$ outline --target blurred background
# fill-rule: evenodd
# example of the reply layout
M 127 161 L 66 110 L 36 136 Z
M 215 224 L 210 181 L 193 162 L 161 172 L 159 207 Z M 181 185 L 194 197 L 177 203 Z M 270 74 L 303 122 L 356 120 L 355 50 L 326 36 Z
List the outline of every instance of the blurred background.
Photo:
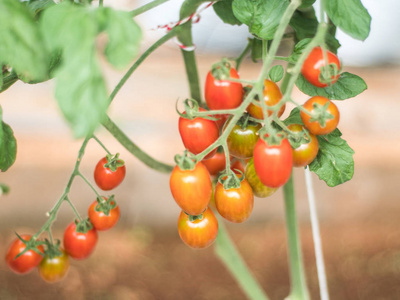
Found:
M 367 82 L 368 90 L 355 98 L 336 102 L 341 113 L 340 128 L 344 138 L 354 150 L 355 172 L 352 180 L 332 189 L 313 175 L 330 295 L 332 299 L 400 299 L 400 198 L 399 194 L 400 170 L 400 124 L 398 120 L 400 75 L 400 41 L 396 38 L 400 33 L 400 1 L 363 1 L 373 19 L 370 37 L 363 43 L 354 41 L 339 32 L 338 37 L 343 46 L 338 50 L 345 70 L 361 76 Z M 122 213 L 120 221 L 114 229 L 100 233 L 96 251 L 86 261 L 72 261 L 70 271 L 64 281 L 50 285 L 42 281 L 36 271 L 24 276 L 14 275 L 0 259 L 0 299 L 164 299 L 245 299 L 245 296 L 227 270 L 214 254 L 213 247 L 199 251 L 190 249 L 181 242 L 177 232 L 176 223 L 180 211 L 169 192 L 169 175 L 159 173 L 146 167 L 117 143 L 102 127 L 96 134 L 112 152 L 119 152 L 126 163 L 127 175 L 123 184 L 114 191 Z M 71 172 L 82 141 L 73 139 L 70 130 L 61 116 L 54 98 L 54 82 L 35 85 L 17 83 L 0 96 L 4 121 L 12 127 L 18 142 L 17 162 L 7 172 L 0 175 L 0 182 L 10 185 L 11 193 L 0 197 L 0 256 L 4 256 L 8 246 L 15 236 L 14 232 L 34 234 L 47 219 L 46 214 L 62 194 Z M 172 40 L 155 52 L 139 67 L 119 93 L 109 110 L 110 116 L 135 143 L 152 156 L 172 165 L 174 154 L 184 151 L 177 127 L 178 117 L 175 111 L 175 100 L 188 98 L 187 82 L 179 47 Z M 286 236 L 282 190 L 268 199 L 256 199 L 253 214 L 245 224 L 226 224 L 232 237 L 252 272 L 272 299 L 283 299 L 289 292 Z M 203 86 L 208 68 L 222 57 L 235 57 L 242 51 L 248 36 L 247 28 L 224 25 L 210 8 L 202 13 L 200 23 L 193 25 L 200 78 Z M 294 173 L 297 209 L 308 284 L 313 299 L 319 299 L 319 293 L 303 169 L 295 169 Z M 136 19 L 144 29 L 143 51 L 165 32 L 153 28 L 178 20 L 179 1 L 171 1 Z M 73 185 L 70 198 L 84 217 L 87 213 L 87 207 L 96 199 L 93 193 L 78 177 Z M 90 142 L 80 169 L 93 183 L 93 167 L 105 153 L 95 142 Z M 55 237 L 61 239 L 65 228 L 74 218 L 73 211 L 64 203 L 53 227 Z M 262 66 L 245 59 L 240 71 L 241 78 L 254 79 Z M 104 69 L 110 92 L 123 75 L 125 70 L 115 71 L 104 62 Z M 118 8 L 133 9 L 148 1 L 121 0 L 104 3 Z M 300 104 L 308 98 L 295 89 L 293 96 Z

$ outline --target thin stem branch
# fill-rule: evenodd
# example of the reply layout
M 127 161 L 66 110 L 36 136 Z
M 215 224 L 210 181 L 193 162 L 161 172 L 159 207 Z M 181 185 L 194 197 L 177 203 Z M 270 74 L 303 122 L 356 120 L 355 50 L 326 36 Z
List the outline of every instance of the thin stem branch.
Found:
M 93 135 L 93 139 L 106 151 L 108 155 L 112 155 L 111 153 L 105 146 L 97 137 L 98 136 Z
M 101 198 L 101 196 L 93 186 L 81 172 L 77 172 L 79 173 L 77 175 L 82 178 L 85 182 L 92 190 L 96 195 L 99 198 Z
M 131 11 L 131 16 L 134 17 L 143 13 L 168 1 L 170 0 L 155 0 L 153 1 L 148 3 L 136 9 Z
M 245 48 L 242 52 L 235 60 L 236 63 L 235 68 L 238 71 L 243 60 L 250 51 L 251 49 L 252 43 L 253 42 L 249 39 L 247 44 Z

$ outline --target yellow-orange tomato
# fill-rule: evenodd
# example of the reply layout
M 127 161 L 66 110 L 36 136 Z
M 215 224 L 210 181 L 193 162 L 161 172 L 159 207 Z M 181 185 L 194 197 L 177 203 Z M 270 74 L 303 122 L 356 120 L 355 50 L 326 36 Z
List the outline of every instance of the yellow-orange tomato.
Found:
M 314 160 L 318 153 L 319 145 L 317 137 L 313 134 L 309 132 L 310 139 L 309 143 L 302 144 L 298 147 L 292 150 L 293 156 L 293 166 L 298 167 L 303 167 L 309 164 Z M 303 131 L 303 126 L 299 124 L 292 124 L 288 126 L 289 130 L 295 133 Z
M 217 236 L 218 230 L 218 222 L 214 214 L 210 208 L 207 208 L 202 215 L 202 219 L 197 219 L 193 221 L 190 221 L 189 216 L 182 210 L 178 219 L 178 229 L 179 235 L 183 242 L 187 245 L 193 248 L 205 248 L 209 246 L 213 243 Z
M 61 255 L 51 258 L 48 256 L 44 257 L 39 266 L 38 265 L 38 270 L 41 277 L 43 279 L 47 282 L 51 283 L 61 281 L 66 275 L 69 269 L 70 263 L 69 258 L 65 251 L 61 249 Z
M 264 101 L 267 106 L 273 106 L 279 103 L 279 102 L 282 98 L 282 94 L 278 86 L 275 82 L 266 79 L 264 82 L 264 89 L 263 91 Z M 247 108 L 248 113 L 253 117 L 259 119 L 263 119 L 264 117 L 261 105 L 256 105 L 252 103 L 251 103 Z M 277 114 L 278 118 L 279 117 L 284 113 L 285 109 L 285 104 L 281 106 L 281 107 Z M 273 114 L 272 110 L 267 110 L 269 116 Z
M 248 182 L 250 185 L 253 191 L 254 195 L 260 198 L 264 198 L 270 196 L 276 192 L 278 188 L 272 188 L 264 185 L 259 178 L 256 173 L 255 170 L 253 158 L 252 157 L 248 163 L 247 163 L 245 171 L 245 177 Z

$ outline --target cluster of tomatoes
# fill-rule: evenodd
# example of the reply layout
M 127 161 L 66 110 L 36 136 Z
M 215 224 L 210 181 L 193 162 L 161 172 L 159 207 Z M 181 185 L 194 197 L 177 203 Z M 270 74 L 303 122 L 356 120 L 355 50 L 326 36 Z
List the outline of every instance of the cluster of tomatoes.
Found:
M 185 112 L 180 113 L 179 130 L 182 141 L 186 149 L 184 155 L 175 157 L 176 165 L 170 177 L 170 187 L 173 198 L 182 210 L 178 219 L 178 232 L 184 243 L 193 248 L 205 248 L 213 243 L 218 234 L 218 221 L 210 205 L 226 220 L 236 223 L 245 222 L 253 211 L 254 197 L 268 197 L 289 180 L 293 167 L 304 167 L 311 163 L 317 155 L 319 150 L 317 135 L 325 135 L 331 132 L 337 127 L 339 120 L 339 112 L 335 104 L 325 97 L 317 96 L 311 98 L 299 107 L 302 124 L 291 124 L 287 126 L 282 122 L 278 123 L 271 121 L 266 125 L 264 113 L 278 118 L 284 113 L 285 105 L 281 91 L 276 83 L 268 79 L 264 80 L 263 97 L 254 97 L 236 124 L 230 124 L 232 116 L 223 113 L 219 114 L 215 110 L 224 111 L 237 108 L 241 105 L 251 87 L 243 87 L 236 70 L 225 62 L 206 74 L 205 99 L 209 111 L 203 108 L 199 108 L 196 101 L 185 100 Z M 302 74 L 310 83 L 318 87 L 325 87 L 337 81 L 339 77 L 340 64 L 335 54 L 317 47 L 310 54 L 303 65 Z M 214 76 L 224 68 L 228 69 L 229 78 L 225 80 Z M 245 168 L 229 168 L 232 159 L 245 164 Z M 218 180 L 214 189 L 211 177 L 219 174 Z M 217 152 L 218 146 L 222 146 L 223 152 Z M 231 132 L 225 133 L 227 126 Z M 203 158 L 198 161 L 198 156 Z
M 37 267 L 41 278 L 50 283 L 59 281 L 64 278 L 68 271 L 70 264 L 69 257 L 79 260 L 87 258 L 93 251 L 97 243 L 98 237 L 97 231 L 103 231 L 112 228 L 118 221 L 120 217 L 120 210 L 112 194 L 109 198 L 103 197 L 99 197 L 88 207 L 88 218 L 84 220 L 77 220 L 70 223 L 64 231 L 63 244 L 61 248 L 59 240 L 55 243 L 46 239 L 46 241 L 38 241 L 30 235 L 17 235 L 17 237 L 11 244 L 6 254 L 6 263 L 11 270 L 18 274 L 24 274 L 28 273 Z M 95 167 L 94 176 L 95 181 L 98 187 L 105 191 L 111 190 L 118 186 L 123 180 L 125 176 L 126 169 L 123 161 L 116 156 L 103 157 Z

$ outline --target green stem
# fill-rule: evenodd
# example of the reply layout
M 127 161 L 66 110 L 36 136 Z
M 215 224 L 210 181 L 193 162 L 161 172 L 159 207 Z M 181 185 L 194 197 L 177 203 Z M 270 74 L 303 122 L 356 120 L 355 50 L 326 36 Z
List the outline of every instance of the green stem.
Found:
M 84 180 L 87 185 L 91 188 L 98 198 L 101 198 L 101 196 L 93 186 L 81 172 L 78 172 L 78 175 Z
M 143 13 L 155 7 L 168 1 L 170 0 L 155 0 L 142 6 L 136 9 L 131 11 L 131 16 L 134 17 Z
M 140 160 L 149 167 L 158 171 L 165 173 L 169 173 L 173 170 L 173 166 L 157 161 L 142 150 L 135 144 L 134 144 L 124 132 L 108 117 L 101 123 L 115 138 L 118 142 L 132 154 Z
M 305 300 L 310 299 L 306 283 L 301 249 L 299 235 L 298 224 L 296 214 L 294 190 L 293 175 L 291 175 L 288 181 L 283 188 L 285 204 L 286 223 L 288 238 L 289 266 L 290 266 L 291 290 L 289 297 L 286 299 L 295 300 Z
M 219 216 L 219 229 L 218 234 L 215 245 L 215 252 L 216 254 L 229 270 L 236 280 L 249 299 L 260 300 L 267 300 L 269 299 L 261 287 L 253 276 L 250 272 L 243 259 L 230 238 L 224 224 Z
M 111 153 L 99 139 L 94 135 L 93 134 L 93 139 L 106 151 L 108 155 L 112 155 Z
M 245 48 L 242 52 L 235 60 L 236 63 L 235 68 L 238 71 L 243 60 L 250 51 L 252 46 L 252 42 L 249 38 L 248 43 Z

